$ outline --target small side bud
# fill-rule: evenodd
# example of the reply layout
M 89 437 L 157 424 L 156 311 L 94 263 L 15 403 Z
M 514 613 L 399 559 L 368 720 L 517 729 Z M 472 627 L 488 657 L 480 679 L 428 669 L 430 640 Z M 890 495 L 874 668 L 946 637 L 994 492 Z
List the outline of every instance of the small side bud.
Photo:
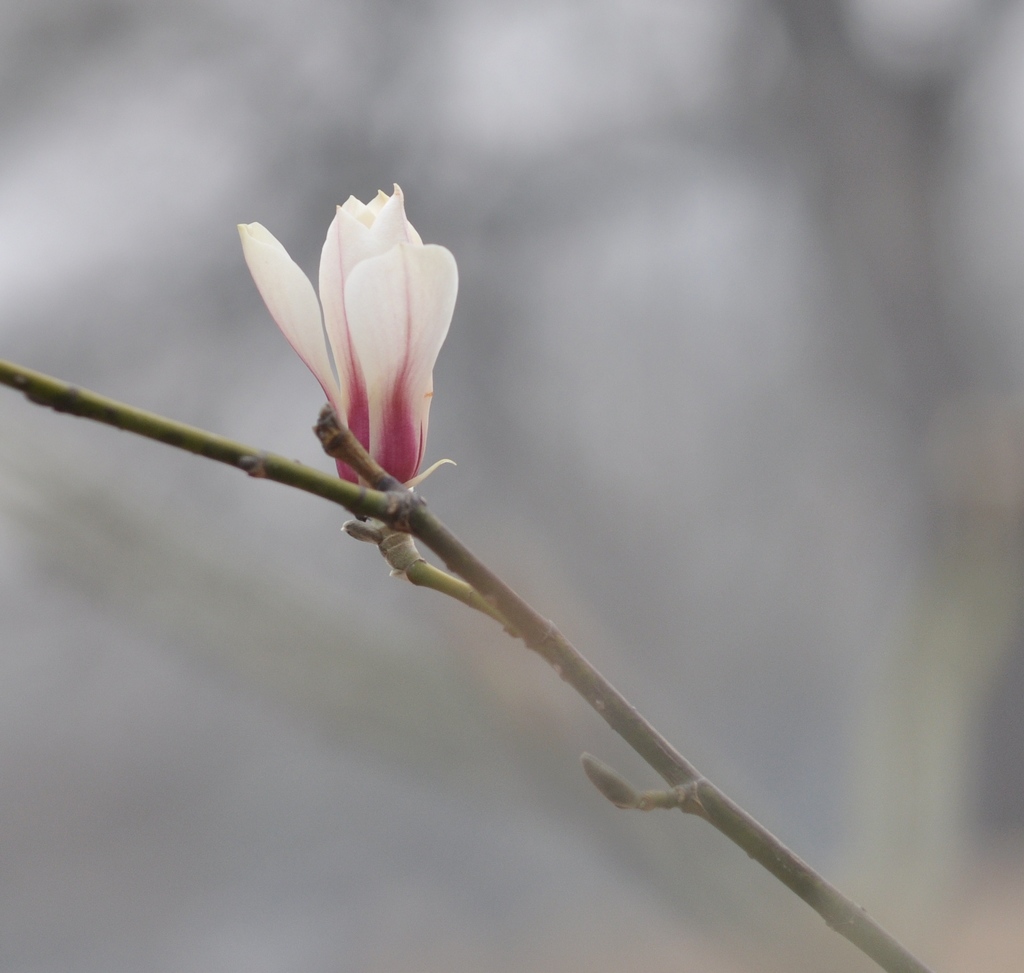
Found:
M 378 527 L 368 522 L 357 520 L 349 520 L 342 525 L 342 530 L 350 536 L 357 540 L 365 542 L 379 545 L 382 541 L 384 537 L 382 530 Z
M 588 753 L 584 753 L 581 757 L 581 762 L 586 775 L 603 796 L 616 806 L 621 808 L 634 809 L 638 807 L 639 801 L 639 795 L 631 785 L 613 769 Z

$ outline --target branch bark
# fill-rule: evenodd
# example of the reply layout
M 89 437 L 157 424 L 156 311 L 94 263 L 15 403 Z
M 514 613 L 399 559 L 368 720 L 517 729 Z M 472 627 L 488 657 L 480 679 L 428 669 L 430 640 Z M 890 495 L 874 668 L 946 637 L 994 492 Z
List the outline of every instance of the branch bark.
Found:
M 558 630 L 475 556 L 428 508 L 424 500 L 388 475 L 366 453 L 348 430 L 340 426 L 328 408 L 322 413 L 315 429 L 328 453 L 346 460 L 371 486 L 351 484 L 286 459 L 72 386 L 59 380 L 0 359 L 0 382 L 22 392 L 34 403 L 126 430 L 240 469 L 252 477 L 268 479 L 301 489 L 340 505 L 360 517 L 374 518 L 390 529 L 410 533 L 438 555 L 448 568 L 469 583 L 527 647 L 541 655 L 595 710 L 670 786 L 685 788 L 690 796 L 679 808 L 709 822 L 814 909 L 830 927 L 850 941 L 888 973 L 929 973 L 928 968 L 862 909 L 806 863 L 690 764 Z

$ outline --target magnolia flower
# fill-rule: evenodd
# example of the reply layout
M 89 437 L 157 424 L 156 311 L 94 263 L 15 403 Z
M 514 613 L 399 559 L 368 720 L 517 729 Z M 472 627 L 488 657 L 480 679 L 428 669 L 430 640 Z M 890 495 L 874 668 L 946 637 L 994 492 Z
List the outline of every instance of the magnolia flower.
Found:
M 285 337 L 319 381 L 336 414 L 388 473 L 407 484 L 414 480 L 424 454 L 430 402 L 433 392 L 432 369 L 451 322 L 457 290 L 457 267 L 451 252 L 438 245 L 425 245 L 405 216 L 403 194 L 397 184 L 391 197 L 381 192 L 367 205 L 352 197 L 338 207 L 323 247 L 319 275 L 319 301 L 308 278 L 273 235 L 258 223 L 238 226 L 245 259 L 266 306 Z M 356 483 L 356 474 L 339 460 L 339 476 Z

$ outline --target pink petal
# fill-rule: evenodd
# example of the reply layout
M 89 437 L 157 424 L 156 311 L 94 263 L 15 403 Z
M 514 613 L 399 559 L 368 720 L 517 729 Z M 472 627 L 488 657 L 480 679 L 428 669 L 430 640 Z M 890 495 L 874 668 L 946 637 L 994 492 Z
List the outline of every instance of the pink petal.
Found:
M 345 282 L 354 267 L 363 260 L 382 254 L 397 244 L 417 235 L 405 219 L 402 192 L 396 185 L 393 197 L 381 193 L 367 206 L 352 197 L 338 208 L 327 234 L 321 256 L 319 285 L 326 329 L 341 386 L 336 407 L 341 417 L 363 445 L 369 448 L 369 416 L 365 382 L 359 360 L 353 348 L 345 308 Z M 348 480 L 355 477 L 343 474 Z
M 416 474 L 425 446 L 432 385 L 432 369 L 451 322 L 457 290 L 457 268 L 452 254 L 442 246 L 402 243 L 382 254 L 357 263 L 346 281 L 345 308 L 352 350 L 362 369 L 369 411 L 369 451 L 388 472 L 404 482 Z

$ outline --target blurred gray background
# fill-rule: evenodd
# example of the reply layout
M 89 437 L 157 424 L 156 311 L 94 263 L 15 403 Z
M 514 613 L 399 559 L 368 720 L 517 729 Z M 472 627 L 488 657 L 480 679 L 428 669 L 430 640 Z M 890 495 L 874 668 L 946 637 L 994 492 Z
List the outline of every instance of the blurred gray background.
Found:
M 0 356 L 329 470 L 310 431 L 322 395 L 267 315 L 242 260 L 235 223 L 262 221 L 312 273 L 335 204 L 401 183 L 415 227 L 456 254 L 462 282 L 453 327 L 438 364 L 427 460 L 455 458 L 422 488 L 435 511 L 574 640 L 697 766 L 942 970 L 1019 970 L 1024 963 L 1024 642 L 1019 607 L 1024 566 L 1024 3 L 989 0 L 437 0 L 181 0 L 5 0 L 0 7 Z M 705 824 L 677 815 L 625 814 L 602 801 L 578 769 L 585 748 L 647 787 L 653 776 L 541 662 L 456 604 L 390 579 L 376 552 L 339 534 L 343 513 L 320 501 L 127 435 L 38 409 L 0 389 L 0 971 L 341 971 L 868 970 L 874 968 Z

